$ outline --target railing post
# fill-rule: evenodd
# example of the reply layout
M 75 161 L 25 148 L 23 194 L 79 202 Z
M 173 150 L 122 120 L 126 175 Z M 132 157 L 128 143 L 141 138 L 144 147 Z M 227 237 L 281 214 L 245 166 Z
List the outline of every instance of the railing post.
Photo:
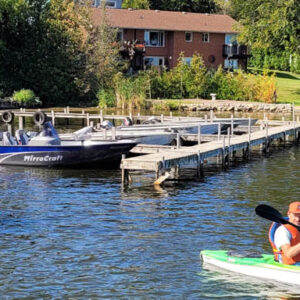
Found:
M 198 125 L 198 145 L 202 144 L 201 143 L 201 125 Z
M 234 131 L 234 118 L 232 113 L 231 115 L 231 135 L 233 135 Z
M 177 133 L 177 146 L 176 144 L 177 148 L 178 150 L 181 146 L 180 137 L 180 133 Z

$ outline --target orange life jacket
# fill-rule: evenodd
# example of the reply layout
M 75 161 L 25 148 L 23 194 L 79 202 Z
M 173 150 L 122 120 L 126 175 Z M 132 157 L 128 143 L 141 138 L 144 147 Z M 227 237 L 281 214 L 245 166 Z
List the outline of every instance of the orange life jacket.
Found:
M 279 259 L 279 255 L 281 255 L 282 263 L 285 264 L 292 265 L 300 261 L 300 253 L 295 256 L 292 258 L 287 257 L 284 253 L 284 252 L 276 248 L 274 241 L 274 235 L 276 230 L 279 226 L 281 224 L 273 223 L 272 224 L 269 231 L 269 240 L 271 244 L 273 250 L 274 256 L 274 258 L 277 262 Z M 284 225 L 283 225 L 290 233 L 292 237 L 290 242 L 291 246 L 293 246 L 299 243 L 300 243 L 300 233 L 295 227 L 288 224 Z

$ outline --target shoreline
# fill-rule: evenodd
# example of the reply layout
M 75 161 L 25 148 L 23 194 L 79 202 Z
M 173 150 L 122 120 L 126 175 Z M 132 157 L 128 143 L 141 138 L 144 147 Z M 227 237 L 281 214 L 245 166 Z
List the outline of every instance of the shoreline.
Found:
M 284 113 L 290 113 L 293 111 L 293 107 L 295 108 L 295 112 L 300 112 L 300 106 L 294 106 L 289 103 L 270 103 L 254 102 L 250 102 L 230 100 L 216 100 L 194 99 L 184 99 L 180 100 L 176 99 L 172 100 L 153 100 L 146 100 L 151 101 L 152 105 L 167 105 L 168 102 L 178 103 L 178 110 L 185 111 L 208 111 L 212 110 L 214 111 L 245 112 L 261 112 Z

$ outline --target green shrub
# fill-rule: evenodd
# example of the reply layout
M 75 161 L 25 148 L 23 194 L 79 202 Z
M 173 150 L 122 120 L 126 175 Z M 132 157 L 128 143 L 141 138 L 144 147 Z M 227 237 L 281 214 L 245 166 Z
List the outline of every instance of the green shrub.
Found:
M 149 79 L 146 73 L 142 73 L 138 76 L 125 77 L 123 74 L 119 73 L 114 77 L 114 82 L 117 102 L 117 106 L 123 109 L 128 108 L 128 109 L 141 108 L 146 105 L 146 94 L 149 87 Z
M 292 55 L 291 60 L 291 71 L 295 73 L 299 73 L 300 75 L 300 55 L 294 54 L 296 55 Z
M 166 104 L 166 105 L 170 111 L 174 111 L 179 110 L 180 104 L 180 102 L 179 101 L 171 100 L 167 100 L 165 104 Z
M 98 101 L 98 105 L 100 108 L 115 107 L 116 105 L 116 97 L 114 91 L 110 90 L 106 90 L 103 89 L 99 90 L 96 96 Z
M 14 92 L 12 97 L 14 101 L 19 102 L 17 103 L 28 105 L 39 104 L 41 103 L 38 97 L 36 97 L 33 91 L 29 89 L 21 89 L 20 91 L 16 91 Z

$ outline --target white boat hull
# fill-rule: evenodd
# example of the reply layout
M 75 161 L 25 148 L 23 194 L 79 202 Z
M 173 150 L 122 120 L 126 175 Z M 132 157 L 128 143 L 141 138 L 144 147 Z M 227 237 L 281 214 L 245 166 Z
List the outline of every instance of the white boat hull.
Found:
M 233 263 L 222 261 L 202 255 L 202 260 L 204 264 L 213 265 L 220 268 L 233 272 L 238 273 L 249 276 L 258 278 L 272 280 L 287 284 L 298 285 L 300 286 L 300 275 L 299 271 L 287 270 L 283 268 L 272 266 L 266 264 L 261 266 L 241 265 Z

